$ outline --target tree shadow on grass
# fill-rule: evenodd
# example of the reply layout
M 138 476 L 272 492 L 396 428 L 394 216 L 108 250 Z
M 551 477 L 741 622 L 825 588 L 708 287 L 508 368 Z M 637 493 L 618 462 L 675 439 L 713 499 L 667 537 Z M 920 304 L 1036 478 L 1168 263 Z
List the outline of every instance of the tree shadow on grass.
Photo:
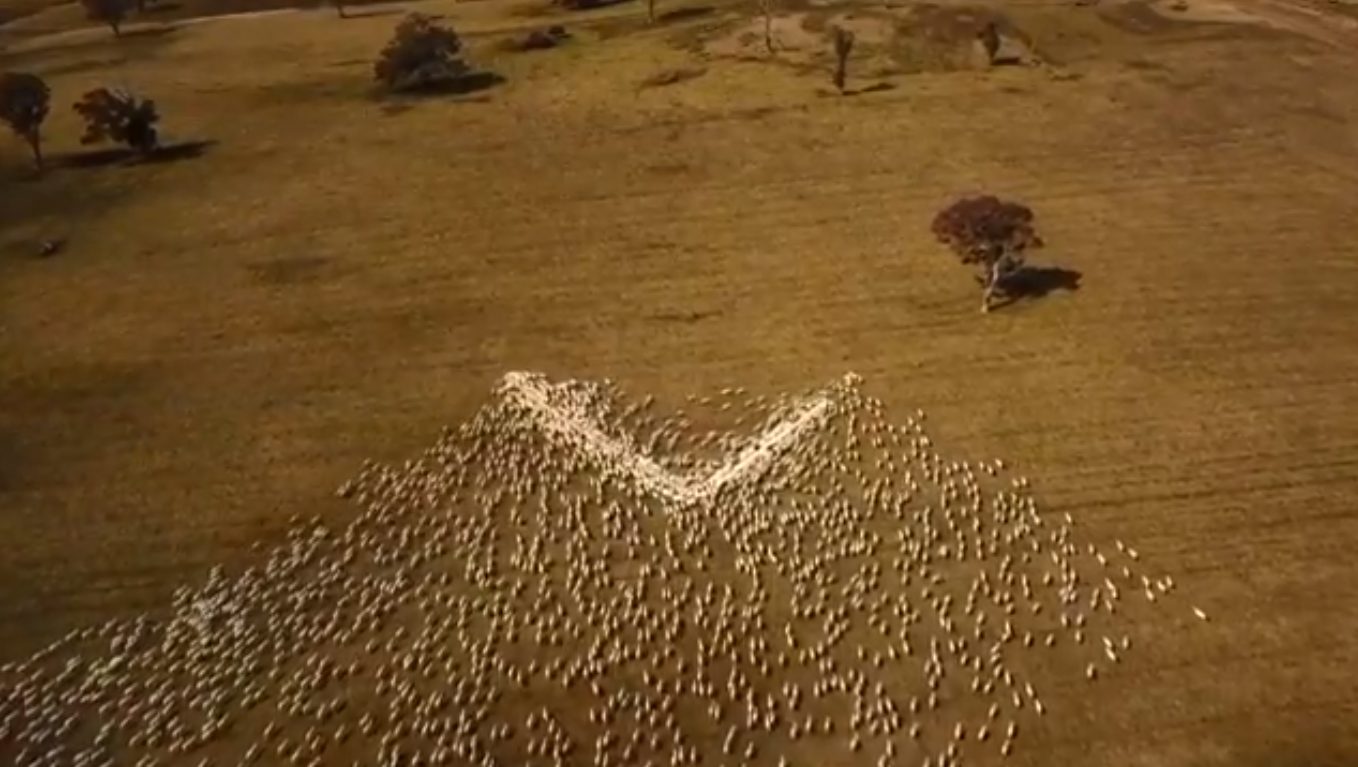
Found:
M 151 164 L 163 164 L 201 157 L 206 151 L 218 143 L 214 140 L 185 142 L 165 145 L 146 155 L 125 147 L 98 150 L 63 156 L 55 159 L 53 166 L 81 169 L 105 167 L 117 165 L 121 166 Z
M 1055 267 L 1025 267 L 1006 277 L 1000 284 L 1001 299 L 991 305 L 992 310 L 1024 299 L 1039 299 L 1057 290 L 1072 292 L 1079 290 L 1082 274 L 1078 271 Z
M 600 9 L 622 4 L 632 0 L 577 0 L 577 2 L 569 3 L 563 3 L 557 4 L 561 9 L 570 12 L 583 12 Z
M 895 84 L 885 81 L 855 89 L 846 89 L 843 96 L 854 96 L 873 93 L 890 91 L 896 88 Z
M 504 77 L 493 72 L 484 71 L 470 73 L 456 78 L 405 89 L 396 92 L 382 91 L 377 92 L 377 97 L 385 102 L 382 107 L 383 112 L 389 115 L 399 114 L 412 108 L 417 102 L 442 96 L 463 96 L 487 90 L 506 81 Z M 488 96 L 474 99 L 460 99 L 459 102 L 488 102 Z
M 180 27 L 170 24 L 163 24 L 158 26 L 146 26 L 129 29 L 121 32 L 117 39 L 124 40 L 155 39 L 169 35 L 179 31 Z
M 648 77 L 639 84 L 639 88 L 644 89 L 662 87 L 672 85 L 703 76 L 708 71 L 704 68 L 679 68 L 664 70 Z

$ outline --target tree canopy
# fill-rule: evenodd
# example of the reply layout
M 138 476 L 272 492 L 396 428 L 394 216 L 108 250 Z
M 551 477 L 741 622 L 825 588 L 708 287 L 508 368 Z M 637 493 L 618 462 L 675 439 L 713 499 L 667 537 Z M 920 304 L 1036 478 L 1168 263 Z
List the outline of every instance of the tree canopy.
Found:
M 375 77 L 393 91 L 415 90 L 448 83 L 466 74 L 469 69 L 459 56 L 463 44 L 453 29 L 437 25 L 432 18 L 423 14 L 411 13 L 397 26 L 394 36 L 383 49 L 375 66 Z
M 0 77 L 0 120 L 9 126 L 13 132 L 29 144 L 37 166 L 41 168 L 43 164 L 40 129 L 50 110 L 50 89 L 39 76 L 28 73 L 2 73 Z

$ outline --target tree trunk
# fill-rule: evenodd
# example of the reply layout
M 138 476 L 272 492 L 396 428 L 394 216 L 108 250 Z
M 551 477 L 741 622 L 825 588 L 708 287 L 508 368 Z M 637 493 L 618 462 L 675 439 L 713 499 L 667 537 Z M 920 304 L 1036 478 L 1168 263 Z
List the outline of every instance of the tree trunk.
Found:
M 772 20 L 771 9 L 766 8 L 764 16 L 764 35 L 767 52 L 771 55 L 774 53 L 774 45 L 771 28 Z
M 335 2 L 335 6 L 338 18 L 347 18 L 347 13 L 343 2 Z
M 36 166 L 39 171 L 43 171 L 44 163 L 41 146 L 41 138 L 38 130 L 33 130 L 28 137 L 28 142 L 30 145 Z
M 988 312 L 990 308 L 990 302 L 1001 278 L 1003 259 L 995 261 L 991 266 L 983 294 L 981 312 Z
M 656 20 L 655 10 L 656 6 L 656 0 L 647 0 L 647 14 L 649 23 L 654 24 Z
M 110 20 L 110 25 L 116 37 L 121 38 L 120 22 L 116 20 Z

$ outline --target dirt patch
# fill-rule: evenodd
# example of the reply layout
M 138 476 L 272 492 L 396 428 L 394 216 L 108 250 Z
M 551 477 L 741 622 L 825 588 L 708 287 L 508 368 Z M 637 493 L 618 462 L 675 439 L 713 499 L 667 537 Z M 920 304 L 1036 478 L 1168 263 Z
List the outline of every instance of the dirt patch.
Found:
M 823 68 L 832 58 L 829 30 L 838 26 L 855 34 L 855 45 L 850 58 L 851 70 L 872 72 L 877 75 L 941 72 L 980 68 L 987 65 L 974 48 L 977 32 L 987 23 L 993 21 L 1011 47 L 1023 52 L 1014 58 L 1027 62 L 1036 58 L 1026 43 L 1026 37 L 1009 18 L 990 10 L 976 7 L 924 4 L 901 8 L 849 10 L 813 7 L 775 17 L 770 28 L 776 54 L 770 56 L 765 47 L 763 17 L 739 19 L 706 36 L 699 48 L 704 55 L 742 60 L 768 60 L 801 68 Z
M 322 277 L 332 259 L 313 256 L 290 256 L 253 263 L 248 266 L 250 274 L 256 282 L 273 286 L 289 286 L 313 282 Z
M 1155 36 L 1184 31 L 1205 25 L 1238 25 L 1267 26 L 1267 20 L 1262 16 L 1250 13 L 1225 0 L 1136 0 L 1098 7 L 1099 18 L 1121 30 L 1142 36 Z

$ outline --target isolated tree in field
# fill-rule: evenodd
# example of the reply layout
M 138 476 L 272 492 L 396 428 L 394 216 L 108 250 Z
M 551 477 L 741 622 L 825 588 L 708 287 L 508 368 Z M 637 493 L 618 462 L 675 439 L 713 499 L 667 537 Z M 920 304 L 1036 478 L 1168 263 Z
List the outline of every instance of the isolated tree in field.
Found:
M 468 72 L 468 66 L 460 57 L 461 41 L 452 29 L 437 25 L 429 16 L 412 12 L 397 26 L 394 36 L 383 49 L 375 66 L 375 77 L 392 91 L 414 90 L 454 81 Z
M 646 0 L 647 13 L 648 23 L 654 24 L 656 21 L 656 0 Z
M 36 75 L 25 73 L 2 73 L 0 77 L 0 120 L 9 126 L 13 132 L 29 145 L 37 167 L 40 171 L 43 166 L 40 129 L 49 112 L 50 104 L 50 89 L 42 79 Z
M 73 107 L 84 119 L 87 126 L 80 142 L 87 145 L 103 141 L 110 141 L 124 144 L 144 155 L 154 152 L 159 144 L 156 127 L 159 117 L 154 101 L 140 98 L 122 90 L 99 88 L 86 93 Z
M 764 41 L 767 52 L 771 55 L 774 53 L 774 43 L 772 33 L 772 27 L 774 8 L 774 0 L 759 0 L 759 9 L 762 17 Z
M 942 243 L 950 247 L 961 259 L 963 263 L 977 266 L 979 270 L 978 281 L 984 286 L 981 312 L 989 312 L 991 299 L 1003 280 L 1021 267 L 1026 249 L 1043 245 L 1034 227 L 1032 210 L 1020 204 L 1002 201 L 992 195 L 960 199 L 938 213 L 932 223 L 933 234 Z
M 347 18 L 347 13 L 345 0 L 332 0 L 335 9 L 339 18 Z
M 833 82 L 841 94 L 845 91 L 847 72 L 847 61 L 855 41 L 853 33 L 838 26 L 832 28 L 832 35 L 836 64 L 833 76 Z
M 128 0 L 81 0 L 81 4 L 85 8 L 88 18 L 108 24 L 116 36 L 121 36 L 121 25 L 128 14 L 129 8 Z

